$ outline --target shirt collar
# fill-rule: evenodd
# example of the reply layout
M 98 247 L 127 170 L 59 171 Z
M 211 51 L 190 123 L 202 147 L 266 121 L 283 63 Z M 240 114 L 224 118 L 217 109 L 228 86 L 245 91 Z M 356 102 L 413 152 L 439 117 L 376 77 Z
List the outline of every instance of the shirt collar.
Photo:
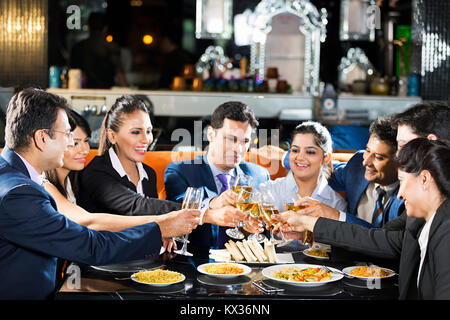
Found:
M 385 190 L 387 195 L 392 195 L 399 185 L 399 181 L 397 181 L 389 185 L 383 186 L 375 183 L 375 189 L 379 186 L 383 189 Z
M 16 153 L 25 165 L 27 169 L 31 180 L 40 185 L 43 185 L 43 174 L 39 174 L 35 168 L 19 154 L 17 153 Z
M 129 178 L 120 161 L 118 157 L 113 148 L 114 147 L 112 147 L 108 150 L 111 161 L 112 166 L 121 177 L 127 176 Z M 139 181 L 142 181 L 144 178 L 148 180 L 148 176 L 141 162 L 136 162 L 136 166 L 138 170 L 139 176 L 140 177 Z
M 233 177 L 235 176 L 236 169 L 232 169 L 228 171 L 224 171 L 220 170 L 217 166 L 215 166 L 209 157 L 209 152 L 207 155 L 207 162 L 210 167 L 214 177 L 215 177 L 220 174 L 227 174 Z
M 320 176 L 319 180 L 316 186 L 311 195 L 311 198 L 315 199 L 319 198 L 326 199 L 331 199 L 331 195 L 330 194 L 326 189 L 328 185 L 328 181 L 327 180 L 324 176 Z M 288 184 L 289 189 L 291 190 L 293 194 L 299 193 L 298 192 L 298 187 L 295 181 L 292 171 L 289 171 L 286 177 Z

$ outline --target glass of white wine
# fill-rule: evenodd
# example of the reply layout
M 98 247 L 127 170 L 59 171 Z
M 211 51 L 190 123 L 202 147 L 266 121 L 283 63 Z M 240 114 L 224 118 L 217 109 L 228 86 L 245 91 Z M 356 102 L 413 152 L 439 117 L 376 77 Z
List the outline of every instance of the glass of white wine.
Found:
M 252 193 L 251 189 L 250 191 L 246 188 L 240 188 L 237 197 L 236 201 L 236 205 L 238 209 L 245 213 L 249 210 L 252 205 L 250 201 Z M 238 225 L 234 228 L 226 230 L 226 234 L 231 238 L 240 240 L 245 238 L 245 237 L 244 233 L 239 229 L 243 227 L 242 221 L 239 221 Z
M 203 195 L 202 191 L 198 188 L 188 187 L 185 193 L 182 204 L 182 209 L 200 209 L 202 201 Z M 183 240 L 183 245 L 181 249 L 173 251 L 178 254 L 188 256 L 192 256 L 192 253 L 188 252 L 187 250 L 188 238 L 189 234 L 185 234 Z

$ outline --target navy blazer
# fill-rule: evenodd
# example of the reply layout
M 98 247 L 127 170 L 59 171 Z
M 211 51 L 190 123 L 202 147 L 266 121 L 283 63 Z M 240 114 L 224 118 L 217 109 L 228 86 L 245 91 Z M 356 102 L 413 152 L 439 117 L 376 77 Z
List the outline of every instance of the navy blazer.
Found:
M 203 190 L 203 198 L 212 198 L 218 195 L 218 191 L 215 183 L 213 174 L 208 163 L 206 154 L 202 156 L 198 156 L 193 159 L 181 161 L 173 162 L 168 165 L 165 171 L 165 188 L 167 199 L 173 200 L 178 202 L 182 202 L 187 187 L 195 187 Z M 213 231 L 218 232 L 213 229 L 211 224 L 206 223 L 197 227 L 189 236 L 189 240 L 194 246 L 206 248 L 210 248 L 215 246 Z M 269 173 L 265 168 L 253 163 L 242 161 L 236 169 L 238 174 L 245 174 L 253 177 L 254 187 L 257 188 L 262 183 L 270 179 Z
M 346 200 L 348 204 L 348 211 L 346 217 L 346 222 L 354 223 L 368 227 L 376 227 L 368 222 L 357 217 L 357 208 L 361 197 L 364 193 L 369 183 L 364 177 L 365 172 L 365 168 L 362 163 L 364 151 L 359 151 L 350 158 L 348 162 L 339 163 L 334 165 L 334 171 L 329 185 L 336 191 L 344 191 L 346 194 Z M 397 199 L 398 187 L 386 205 L 382 222 L 382 226 L 387 222 L 397 218 L 405 209 L 403 200 Z
M 91 230 L 68 219 L 57 211 L 56 202 L 44 188 L 30 179 L 27 168 L 20 158 L 10 148 L 4 148 L 0 157 L 0 299 L 42 299 L 49 298 L 56 289 L 56 275 L 57 257 L 68 260 L 90 265 L 102 265 L 158 257 L 162 242 L 159 226 L 155 223 L 151 223 L 123 230 L 119 232 L 99 231 Z
M 344 223 L 329 219 L 319 218 L 314 227 L 314 239 L 319 241 L 350 250 L 382 258 L 395 259 L 400 259 L 398 284 L 400 299 L 423 299 L 427 300 L 436 299 L 450 299 L 450 258 L 448 254 L 450 250 L 450 200 L 448 199 L 441 204 L 436 213 L 430 228 L 428 244 L 422 267 L 419 275 L 419 269 L 421 254 L 418 239 L 425 223 L 425 219 L 414 219 L 404 230 L 392 231 L 382 228 L 375 228 L 367 229 L 360 226 Z M 418 275 L 420 284 L 417 286 Z

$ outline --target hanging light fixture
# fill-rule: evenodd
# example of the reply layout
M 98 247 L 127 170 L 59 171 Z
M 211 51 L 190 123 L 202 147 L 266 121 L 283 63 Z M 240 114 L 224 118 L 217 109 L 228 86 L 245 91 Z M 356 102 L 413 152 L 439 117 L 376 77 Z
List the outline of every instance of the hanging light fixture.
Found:
M 196 38 L 201 39 L 227 39 L 231 38 L 232 30 L 232 0 L 196 0 Z

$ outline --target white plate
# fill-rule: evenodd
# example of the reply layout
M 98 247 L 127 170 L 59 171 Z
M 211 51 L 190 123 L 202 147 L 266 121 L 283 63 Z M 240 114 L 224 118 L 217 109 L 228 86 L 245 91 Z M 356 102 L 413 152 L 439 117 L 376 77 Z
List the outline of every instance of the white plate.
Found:
M 300 269 L 305 269 L 310 267 L 313 268 L 323 268 L 319 265 L 303 264 L 288 264 L 286 265 L 276 265 L 264 268 L 262 271 L 263 276 L 272 280 L 285 284 L 304 287 L 311 287 L 320 286 L 328 283 L 337 281 L 343 278 L 343 274 L 337 273 L 340 271 L 331 267 L 327 267 L 332 271 L 331 275 L 331 279 L 319 282 L 303 282 L 287 280 L 277 278 L 272 274 L 278 272 L 282 268 L 296 267 Z
M 230 262 L 226 262 L 224 263 L 229 263 L 241 268 L 244 269 L 244 272 L 239 274 L 226 274 L 228 275 L 221 274 L 217 274 L 209 273 L 204 270 L 204 268 L 210 265 L 219 264 L 224 264 L 222 263 L 209 263 L 203 264 L 197 267 L 197 270 L 201 273 L 210 276 L 225 279 L 248 275 L 252 270 L 251 268 L 243 264 L 236 263 Z
M 186 279 L 185 275 L 180 273 L 182 277 L 182 279 L 181 280 L 167 283 L 152 283 L 139 281 L 135 278 L 135 274 L 134 273 L 131 277 L 131 280 L 138 283 L 147 285 L 157 287 L 162 287 L 171 285 L 176 284 L 182 282 Z
M 329 256 L 327 257 L 323 257 L 312 255 L 308 252 L 311 250 L 314 250 L 310 248 L 303 250 L 302 253 L 309 257 L 316 259 L 323 260 L 329 260 Z M 315 250 L 317 250 L 316 248 Z
M 384 279 L 392 277 L 396 275 L 395 271 L 394 271 L 390 269 L 381 267 L 377 267 L 377 268 L 381 268 L 390 273 L 388 276 L 384 277 L 365 277 L 352 275 L 350 272 L 354 269 L 362 266 L 349 266 L 351 267 L 347 267 L 342 270 L 343 273 L 352 277 L 354 277 L 362 280 L 373 279 Z

